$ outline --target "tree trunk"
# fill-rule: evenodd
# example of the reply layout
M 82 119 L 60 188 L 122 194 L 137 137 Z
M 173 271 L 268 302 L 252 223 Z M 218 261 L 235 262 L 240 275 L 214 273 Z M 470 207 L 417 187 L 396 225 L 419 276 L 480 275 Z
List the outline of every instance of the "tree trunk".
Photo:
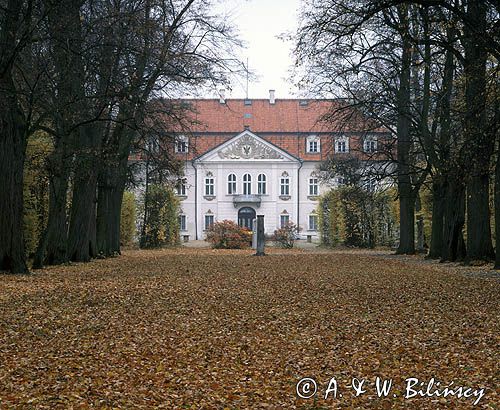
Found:
M 46 226 L 44 232 L 39 241 L 38 247 L 34 258 L 33 269 L 41 268 L 45 265 L 57 265 L 67 262 L 67 242 L 68 228 L 67 205 L 67 194 L 70 174 L 71 172 L 71 164 L 65 149 L 67 136 L 60 139 L 55 148 L 50 158 L 49 163 L 50 186 L 49 191 L 49 213 Z
M 8 271 L 12 273 L 28 273 L 25 255 L 23 235 L 23 172 L 26 144 L 26 122 L 23 114 L 18 104 L 12 78 L 0 78 L 0 129 L 0 258 L 0 271 Z
M 500 153 L 497 153 L 497 157 L 495 171 L 495 222 L 496 248 L 495 269 L 500 269 Z
M 464 31 L 465 36 L 464 45 L 465 100 L 466 104 L 465 127 L 465 137 L 468 142 L 470 157 L 468 162 L 471 166 L 470 173 L 467 183 L 467 260 L 491 260 L 495 257 L 491 239 L 489 196 L 489 173 L 490 161 L 494 146 L 494 142 L 487 130 L 485 105 L 487 97 L 486 88 L 486 64 L 487 54 L 482 39 L 477 37 L 477 31 L 486 30 L 486 4 L 473 0 L 468 0 L 467 5 L 467 14 L 470 20 L 475 22 L 474 33 L 466 25 Z
M 75 166 L 75 175 L 73 183 L 73 191 L 68 239 L 68 257 L 70 261 L 87 262 L 97 255 L 96 236 L 96 213 L 97 175 L 97 163 L 99 139 L 95 129 L 95 125 L 90 124 L 80 128 L 78 153 Z
M 125 187 L 125 178 L 122 174 L 120 167 L 116 165 L 112 167 L 107 167 L 100 175 L 98 194 L 97 217 L 97 235 L 98 254 L 104 256 L 112 256 L 120 253 L 120 230 L 121 210 L 123 194 Z
M 110 240 L 110 233 L 113 228 L 111 225 L 110 217 L 111 209 L 111 191 L 112 191 L 109 173 L 110 169 L 106 166 L 100 171 L 98 179 L 97 214 L 96 224 L 97 226 L 97 255 L 106 257 L 112 255 Z
M 398 9 L 402 26 L 402 62 L 400 76 L 400 81 L 397 99 L 398 111 L 397 134 L 397 166 L 398 188 L 400 202 L 399 206 L 400 212 L 400 239 L 397 254 L 415 254 L 415 203 L 416 197 L 412 185 L 410 172 L 410 157 L 411 137 L 410 133 L 411 103 L 410 85 L 411 73 L 411 39 L 409 34 L 407 5 L 402 5 Z
M 495 210 L 495 246 L 496 248 L 495 269 L 500 269 L 500 147 L 497 152 L 495 171 L 495 188 L 494 192 Z M 494 112 L 493 123 L 491 129 L 498 140 L 499 137 L 500 125 L 500 97 L 498 88 L 495 88 L 494 93 Z
M 449 178 L 446 190 L 445 203 L 443 221 L 444 226 L 443 233 L 443 244 L 441 262 L 452 261 L 460 261 L 464 259 L 466 251 L 465 244 L 463 237 L 463 230 L 465 222 L 465 187 L 460 178 Z
M 416 247 L 417 252 L 422 253 L 425 251 L 425 243 L 424 224 L 424 220 L 422 215 L 419 215 L 417 219 L 417 249 Z
M 396 252 L 398 254 L 415 254 L 415 196 L 411 192 L 407 193 L 405 189 L 400 195 L 399 209 L 400 215 L 400 240 L 398 248 Z
M 432 213 L 431 238 L 430 247 L 428 255 L 428 258 L 434 259 L 438 259 L 442 256 L 443 242 L 444 219 L 445 196 L 446 188 L 442 177 L 436 176 L 432 186 L 432 202 L 433 200 Z
M 491 239 L 490 215 L 489 198 L 489 175 L 484 175 L 471 177 L 467 185 L 467 261 L 480 260 L 490 261 L 495 257 Z
M 3 8 L 0 21 L 0 271 L 7 271 L 13 273 L 28 273 L 25 255 L 23 232 L 23 173 L 28 125 L 20 104 L 19 104 L 17 91 L 14 83 L 13 72 L 14 63 L 22 45 L 19 30 L 21 19 L 25 19 L 24 23 L 30 25 L 30 17 L 27 13 L 24 17 L 21 11 L 22 3 L 18 0 L 10 0 L 1 4 Z

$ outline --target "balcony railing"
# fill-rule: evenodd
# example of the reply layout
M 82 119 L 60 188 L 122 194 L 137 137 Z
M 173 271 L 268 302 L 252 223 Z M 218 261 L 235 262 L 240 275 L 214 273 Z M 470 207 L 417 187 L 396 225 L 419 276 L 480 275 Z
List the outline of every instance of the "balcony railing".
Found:
M 233 198 L 233 203 L 235 207 L 242 204 L 249 204 L 254 205 L 258 207 L 260 207 L 261 201 L 261 197 L 262 196 L 253 194 L 245 195 L 241 194 L 243 195 L 235 195 Z

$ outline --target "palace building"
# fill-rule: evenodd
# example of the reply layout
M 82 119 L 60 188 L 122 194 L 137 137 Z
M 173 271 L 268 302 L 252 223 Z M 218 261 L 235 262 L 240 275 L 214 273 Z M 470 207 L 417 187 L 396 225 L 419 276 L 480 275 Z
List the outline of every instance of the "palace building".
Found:
M 184 177 L 178 185 L 177 193 L 181 203 L 180 226 L 183 240 L 204 239 L 206 229 L 216 221 L 231 220 L 251 229 L 256 215 L 264 215 L 266 234 L 272 234 L 275 229 L 289 222 L 297 223 L 301 229 L 300 238 L 314 240 L 318 235 L 318 197 L 332 185 L 323 185 L 318 173 L 319 164 L 332 155 L 345 155 L 354 151 L 369 154 L 376 152 L 381 139 L 388 135 L 381 129 L 365 130 L 366 122 L 343 115 L 343 120 L 324 119 L 334 105 L 342 102 L 331 100 L 279 99 L 274 98 L 274 91 L 270 91 L 269 99 L 194 99 L 185 101 L 190 107 L 193 117 L 189 132 L 175 132 L 175 156 L 185 162 Z

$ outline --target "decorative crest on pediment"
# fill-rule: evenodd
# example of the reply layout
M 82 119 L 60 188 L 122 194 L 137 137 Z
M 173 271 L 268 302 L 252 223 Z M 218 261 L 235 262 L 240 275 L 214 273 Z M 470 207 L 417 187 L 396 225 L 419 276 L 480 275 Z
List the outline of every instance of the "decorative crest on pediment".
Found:
M 223 159 L 283 159 L 284 157 L 276 150 L 264 144 L 257 141 L 256 139 L 249 135 L 243 135 L 242 137 L 232 144 L 231 144 L 226 148 L 218 152 L 219 157 Z

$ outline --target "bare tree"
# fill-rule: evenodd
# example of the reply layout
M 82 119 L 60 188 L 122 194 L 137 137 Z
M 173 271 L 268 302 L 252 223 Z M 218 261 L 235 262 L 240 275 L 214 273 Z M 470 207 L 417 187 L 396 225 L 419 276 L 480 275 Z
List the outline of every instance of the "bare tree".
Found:
M 29 129 L 29 121 L 23 109 L 20 94 L 15 82 L 16 66 L 20 61 L 20 55 L 23 49 L 31 43 L 33 27 L 37 23 L 34 15 L 35 1 L 7 0 L 0 2 L 0 227 L 0 270 L 8 271 L 12 273 L 28 273 L 25 259 L 22 229 L 23 203 L 23 170 L 27 137 Z

